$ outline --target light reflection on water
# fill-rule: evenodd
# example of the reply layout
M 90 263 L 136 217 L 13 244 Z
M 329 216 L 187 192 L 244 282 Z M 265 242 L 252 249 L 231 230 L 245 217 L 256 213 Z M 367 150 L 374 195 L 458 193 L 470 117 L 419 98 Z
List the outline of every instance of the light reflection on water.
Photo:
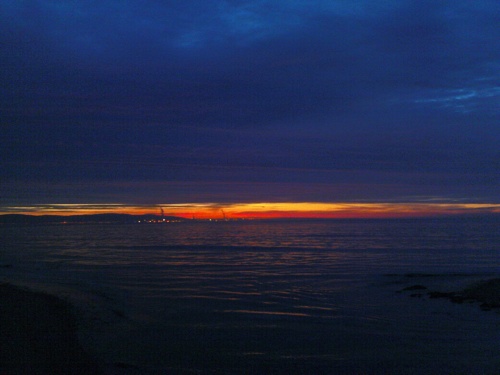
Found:
M 445 364 L 452 372 L 451 359 L 457 364 L 480 363 L 485 370 L 497 363 L 483 354 L 467 357 L 472 345 L 489 349 L 493 339 L 489 328 L 482 338 L 462 334 L 460 325 L 469 324 L 469 329 L 484 330 L 484 324 L 498 324 L 491 316 L 478 318 L 474 309 L 458 310 L 445 304 L 434 305 L 397 295 L 396 291 L 410 283 L 448 283 L 451 275 L 487 277 L 498 272 L 500 238 L 496 222 L 464 221 L 327 221 L 184 223 L 153 225 L 84 225 L 0 228 L 3 240 L 0 255 L 15 266 L 2 271 L 6 278 L 33 278 L 34 282 L 64 285 L 103 297 L 113 310 L 121 311 L 100 334 L 96 350 L 102 354 L 132 362 L 143 371 L 165 369 L 199 370 L 206 366 L 216 372 L 223 368 L 225 372 L 248 371 L 248 366 L 280 372 L 297 369 L 307 373 L 327 373 L 334 369 L 367 373 L 386 370 L 392 373 L 427 373 L 418 369 L 418 361 L 427 355 L 426 370 L 441 369 Z M 437 276 L 407 278 L 410 273 Z M 214 358 L 209 364 L 203 359 L 206 354 Z M 449 343 L 455 345 L 453 354 L 449 353 Z M 120 344 L 116 345 L 118 328 Z

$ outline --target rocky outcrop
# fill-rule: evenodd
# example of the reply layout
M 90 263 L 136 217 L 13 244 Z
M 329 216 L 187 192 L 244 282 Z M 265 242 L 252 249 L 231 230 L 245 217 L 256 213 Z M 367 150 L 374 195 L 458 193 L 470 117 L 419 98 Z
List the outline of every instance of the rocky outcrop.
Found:
M 481 309 L 486 310 L 490 310 L 500 308 L 500 278 L 495 278 L 476 283 L 462 290 L 458 291 L 445 292 L 439 291 L 431 291 L 426 287 L 422 285 L 414 285 L 403 288 L 400 292 L 418 291 L 419 292 L 410 294 L 411 297 L 421 297 L 426 296 L 431 299 L 436 299 L 443 298 L 455 303 L 462 303 L 466 302 L 475 303 L 479 303 Z M 425 293 L 421 293 L 424 291 L 428 291 Z

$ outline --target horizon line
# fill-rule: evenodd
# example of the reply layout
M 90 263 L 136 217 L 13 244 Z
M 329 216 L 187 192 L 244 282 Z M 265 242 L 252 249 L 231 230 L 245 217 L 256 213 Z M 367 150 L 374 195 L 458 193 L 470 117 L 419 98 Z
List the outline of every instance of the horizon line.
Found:
M 468 214 L 500 214 L 500 204 L 496 203 L 418 202 L 287 202 L 258 202 L 256 203 L 175 203 L 140 205 L 118 203 L 88 204 L 41 204 L 22 206 L 8 206 L 0 207 L 0 215 L 13 214 L 22 214 L 34 216 L 49 215 L 72 216 L 72 215 L 113 214 L 119 213 L 136 215 L 153 214 L 158 215 L 163 209 L 165 216 L 174 216 L 189 219 L 193 218 L 200 219 L 236 219 L 309 218 L 387 218 L 450 216 Z

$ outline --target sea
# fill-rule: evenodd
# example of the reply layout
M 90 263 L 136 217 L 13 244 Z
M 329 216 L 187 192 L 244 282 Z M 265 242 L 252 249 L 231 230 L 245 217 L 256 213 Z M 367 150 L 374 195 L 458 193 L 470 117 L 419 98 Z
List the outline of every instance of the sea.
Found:
M 184 221 L 164 223 L 0 225 L 0 281 L 54 294 L 72 303 L 78 320 L 80 340 L 109 374 L 497 374 L 500 368 L 500 315 L 498 311 L 483 311 L 477 303 L 453 303 L 446 299 L 429 298 L 427 291 L 453 291 L 482 280 L 500 277 L 500 220 L 487 217 L 430 219 Z

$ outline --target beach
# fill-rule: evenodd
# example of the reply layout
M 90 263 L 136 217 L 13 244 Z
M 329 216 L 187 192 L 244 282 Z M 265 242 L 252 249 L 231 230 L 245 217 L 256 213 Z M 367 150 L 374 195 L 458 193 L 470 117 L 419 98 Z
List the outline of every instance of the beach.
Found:
M 500 365 L 498 331 L 500 327 L 498 265 L 500 246 L 495 223 L 456 221 L 423 221 L 323 221 L 180 223 L 169 225 L 53 225 L 0 227 L 0 279 L 1 333 L 0 374 L 181 374 L 185 373 L 362 374 L 496 373 Z
M 28 291 L 3 282 L 0 286 L 0 373 L 5 374 L 101 374 L 100 368 L 78 342 L 76 332 L 77 326 L 71 305 L 56 297 L 47 294 Z
M 57 297 L 41 292 L 33 292 L 4 282 L 0 287 L 0 338 L 0 374 L 105 374 L 112 373 L 110 365 L 100 364 L 82 347 L 77 338 L 77 323 L 73 311 L 73 307 L 67 302 Z M 497 303 L 500 299 L 500 279 L 489 279 L 469 286 L 462 290 L 445 292 L 429 291 L 423 285 L 416 285 L 405 288 L 405 292 L 426 290 L 430 298 L 445 298 L 455 303 L 470 302 L 481 304 L 483 310 L 496 309 L 500 307 Z M 119 373 L 128 373 L 125 367 L 114 363 L 113 368 Z M 484 308 L 484 303 L 488 303 L 488 308 Z

